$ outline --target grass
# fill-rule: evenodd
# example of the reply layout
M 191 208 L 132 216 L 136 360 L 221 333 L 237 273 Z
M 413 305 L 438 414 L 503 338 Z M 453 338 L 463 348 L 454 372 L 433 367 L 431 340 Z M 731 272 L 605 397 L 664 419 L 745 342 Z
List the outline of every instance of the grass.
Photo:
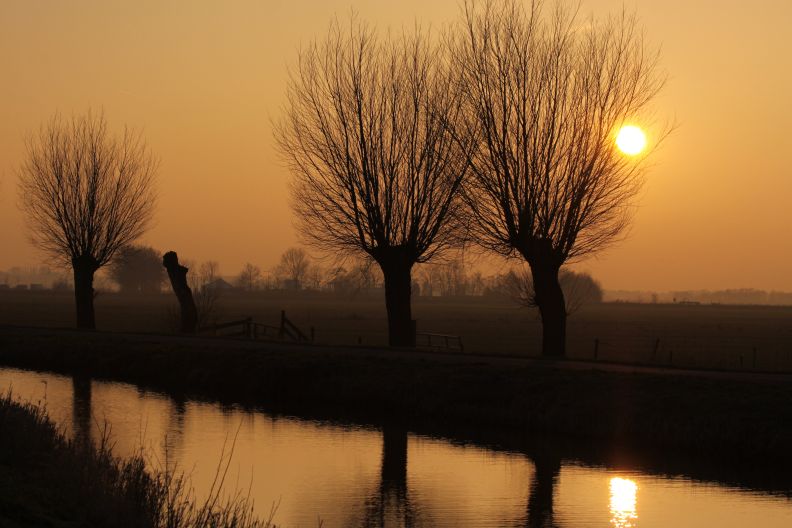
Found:
M 105 432 L 96 446 L 67 439 L 48 417 L 43 406 L 15 401 L 10 392 L 0 398 L 0 525 L 6 527 L 41 526 L 60 527 L 85 526 L 128 528 L 204 528 L 255 528 L 272 527 L 272 522 L 255 519 L 251 505 L 245 496 L 237 494 L 223 499 L 223 479 L 227 466 L 219 466 L 216 484 L 205 501 L 197 501 L 184 474 L 172 470 L 154 471 L 147 469 L 143 454 L 126 459 L 115 458 L 112 453 L 109 432 Z
M 583 309 L 569 318 L 568 353 L 571 358 L 593 359 L 596 347 L 598 359 L 673 366 L 766 371 L 792 371 L 792 307 L 771 307 L 708 305 L 694 306 L 672 305 L 604 304 Z M 386 345 L 384 300 L 376 298 L 339 299 L 325 295 L 272 292 L 258 295 L 225 295 L 220 302 L 223 320 L 231 320 L 251 316 L 260 323 L 278 324 L 281 309 L 285 309 L 290 319 L 304 330 L 314 326 L 318 342 L 337 345 L 356 344 L 360 338 L 365 345 Z M 414 313 L 420 331 L 461 335 L 466 353 L 535 356 L 540 352 L 541 325 L 535 311 L 515 307 L 509 300 L 493 298 L 415 298 Z M 171 294 L 140 296 L 101 293 L 96 301 L 98 327 L 103 330 L 159 333 L 170 332 L 168 309 L 175 302 Z M 0 291 L 0 324 L 35 325 L 46 327 L 73 327 L 73 300 L 69 293 Z

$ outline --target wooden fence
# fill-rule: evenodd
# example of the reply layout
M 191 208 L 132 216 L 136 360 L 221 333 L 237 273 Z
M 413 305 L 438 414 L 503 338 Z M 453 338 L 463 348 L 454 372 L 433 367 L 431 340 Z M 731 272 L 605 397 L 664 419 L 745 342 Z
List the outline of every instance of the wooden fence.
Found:
M 203 335 L 208 335 L 222 337 L 235 337 L 254 340 L 268 340 L 272 341 L 281 340 L 288 340 L 298 342 L 314 342 L 314 328 L 310 327 L 309 336 L 300 330 L 293 322 L 286 317 L 285 311 L 281 311 L 280 325 L 278 326 L 264 324 L 253 321 L 251 317 L 222 323 L 199 329 L 198 334 Z
M 443 334 L 429 333 L 416 333 L 416 346 L 435 349 L 442 349 L 455 350 L 460 352 L 464 352 L 464 347 L 460 336 Z

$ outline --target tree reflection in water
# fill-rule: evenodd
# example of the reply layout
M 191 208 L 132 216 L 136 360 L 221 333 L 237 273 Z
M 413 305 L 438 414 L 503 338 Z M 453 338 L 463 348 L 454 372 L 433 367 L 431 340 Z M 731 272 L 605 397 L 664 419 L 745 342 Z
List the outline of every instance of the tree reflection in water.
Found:
M 526 523 L 527 528 L 554 528 L 558 526 L 554 519 L 554 495 L 561 467 L 561 458 L 553 454 L 542 453 L 535 456 L 533 460 L 535 467 L 534 474 L 530 489 Z
M 78 375 L 72 376 L 72 420 L 74 439 L 75 443 L 84 443 L 92 441 L 92 404 L 91 400 L 92 396 L 92 382 L 90 377 Z
M 167 429 L 163 441 L 166 469 L 171 470 L 176 469 L 176 461 L 183 448 L 186 410 L 186 401 L 183 397 L 175 396 L 170 399 L 170 407 L 168 413 Z
M 407 487 L 407 470 L 408 436 L 406 428 L 396 425 L 385 425 L 382 431 L 382 456 L 379 487 L 367 498 L 364 527 L 402 526 L 408 528 L 416 525 L 416 520 Z

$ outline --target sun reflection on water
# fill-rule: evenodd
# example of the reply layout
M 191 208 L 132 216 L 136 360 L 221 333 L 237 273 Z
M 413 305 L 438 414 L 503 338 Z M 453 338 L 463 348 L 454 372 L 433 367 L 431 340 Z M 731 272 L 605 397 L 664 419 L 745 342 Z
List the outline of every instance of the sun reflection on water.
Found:
M 636 498 L 638 486 L 634 481 L 618 477 L 614 477 L 610 479 L 610 503 L 611 525 L 616 528 L 633 528 L 637 526 L 637 515 Z

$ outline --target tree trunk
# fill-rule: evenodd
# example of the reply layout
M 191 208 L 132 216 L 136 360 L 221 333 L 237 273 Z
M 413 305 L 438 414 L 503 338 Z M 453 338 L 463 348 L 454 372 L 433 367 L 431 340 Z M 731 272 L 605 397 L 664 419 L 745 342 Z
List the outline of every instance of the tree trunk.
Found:
M 174 292 L 180 305 L 181 322 L 180 329 L 182 333 L 195 334 L 197 327 L 198 315 L 197 310 L 191 290 L 186 279 L 188 268 L 179 264 L 177 254 L 171 250 L 163 256 L 163 265 L 166 269 Z
M 95 330 L 94 292 L 93 285 L 94 275 L 98 267 L 95 259 L 89 255 L 84 255 L 72 259 L 72 264 L 74 276 L 74 288 L 76 308 L 76 320 L 77 328 Z
M 412 264 L 397 256 L 380 263 L 384 276 L 386 305 L 388 320 L 389 346 L 415 347 L 415 334 L 411 311 L 411 272 Z
M 567 315 L 564 295 L 559 280 L 560 266 L 555 264 L 551 259 L 543 257 L 534 258 L 529 262 L 531 269 L 534 286 L 534 300 L 540 312 L 543 330 L 542 345 L 542 356 L 553 358 L 564 357 L 566 350 L 566 323 Z

